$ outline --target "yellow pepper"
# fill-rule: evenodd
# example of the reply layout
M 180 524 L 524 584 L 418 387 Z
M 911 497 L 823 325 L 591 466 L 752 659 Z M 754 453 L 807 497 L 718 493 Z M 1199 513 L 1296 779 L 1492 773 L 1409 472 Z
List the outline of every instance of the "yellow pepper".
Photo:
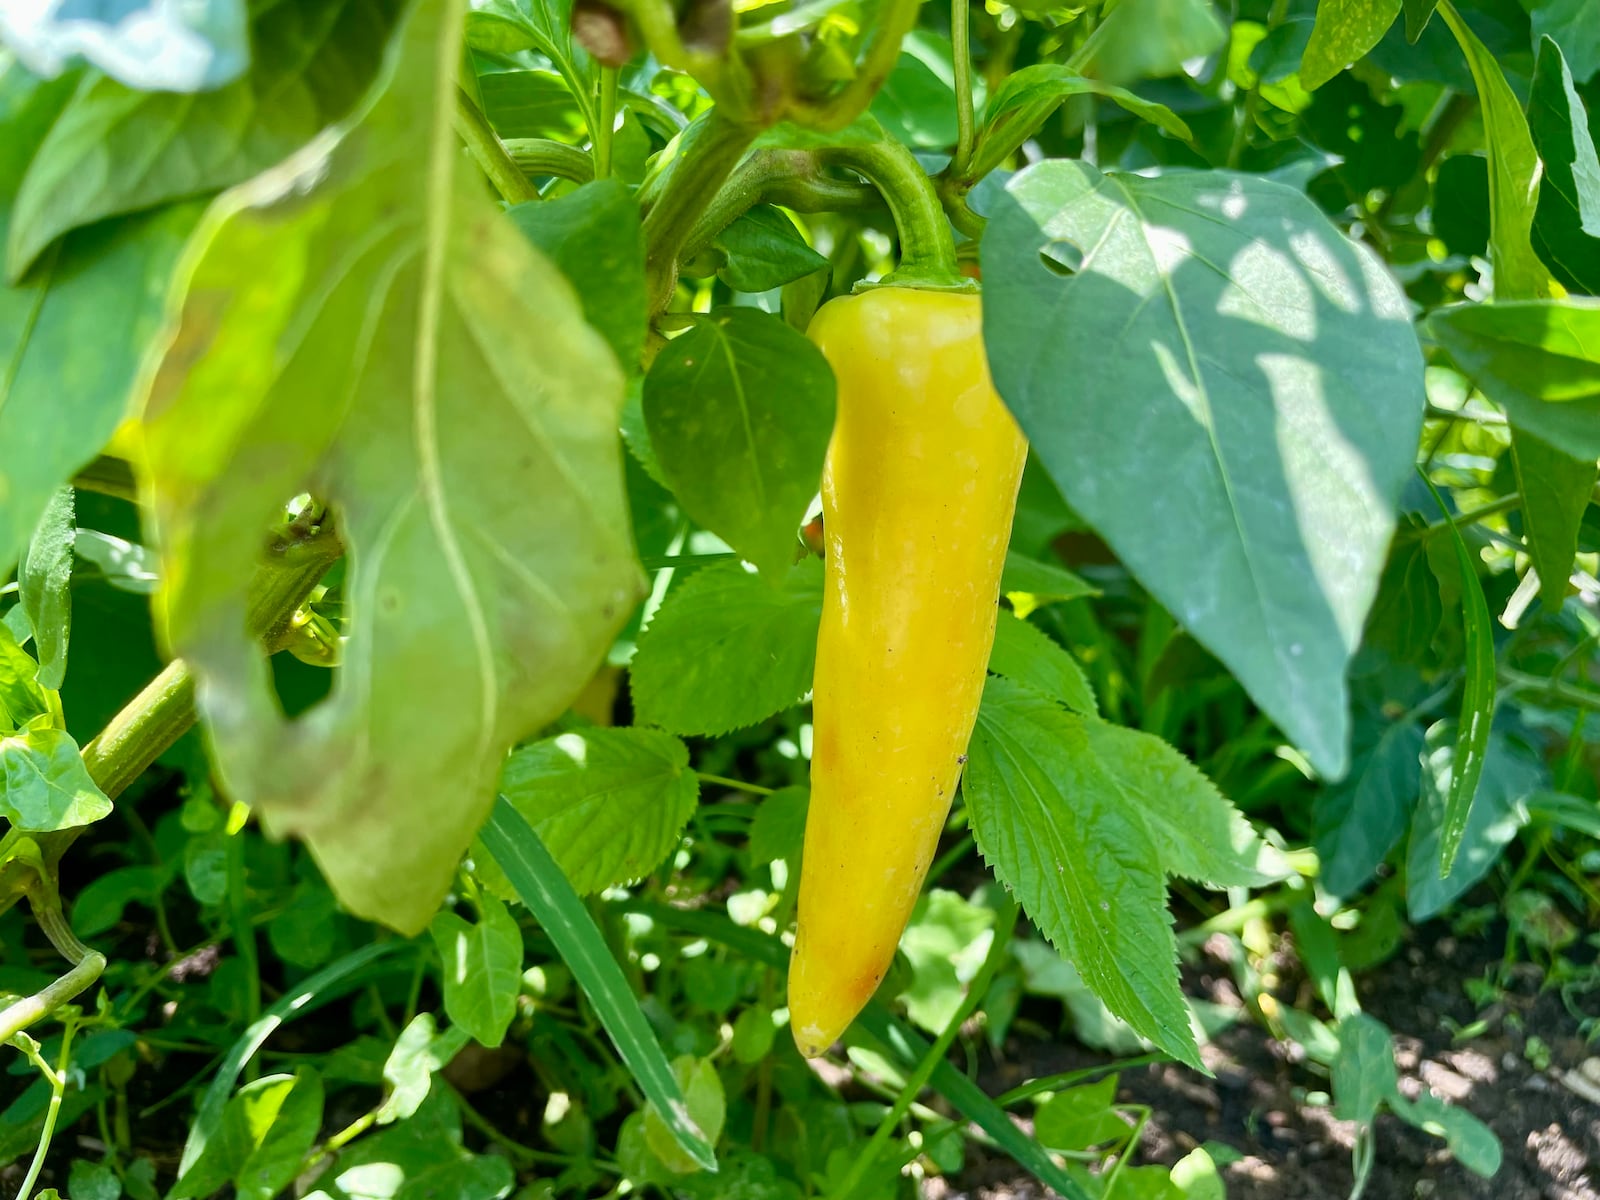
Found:
M 861 1010 L 885 975 L 923 884 L 949 811 L 977 713 L 995 629 L 999 583 L 1027 446 L 992 385 L 983 346 L 980 301 L 976 294 L 884 286 L 828 303 L 809 328 L 838 378 L 837 415 L 823 480 L 826 585 L 815 675 L 811 785 L 789 988 L 790 1021 L 797 1046 L 807 1057 L 823 1053 Z

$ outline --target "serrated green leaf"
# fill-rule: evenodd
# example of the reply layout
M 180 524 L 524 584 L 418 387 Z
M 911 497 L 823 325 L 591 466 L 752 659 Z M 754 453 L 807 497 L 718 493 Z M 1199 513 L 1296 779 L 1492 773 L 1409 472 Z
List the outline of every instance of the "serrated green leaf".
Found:
M 798 553 L 798 528 L 818 489 L 834 418 L 835 386 L 831 370 L 815 344 L 777 317 L 751 308 L 722 309 L 661 349 L 644 381 L 643 405 L 650 441 L 666 481 L 690 517 L 722 538 L 774 582 L 781 580 Z
M 39 722 L 0 739 L 0 766 L 3 770 L 4 787 L 0 794 L 0 814 L 16 829 L 29 832 L 48 832 L 91 824 L 109 814 L 113 805 L 89 775 L 75 741 L 63 730 Z
M 776 288 L 829 266 L 829 260 L 813 249 L 785 213 L 771 205 L 758 205 L 742 215 L 718 235 L 713 244 L 726 255 L 726 262 L 718 273 L 720 278 L 736 291 L 757 293 Z
M 65 676 L 71 625 L 71 582 L 76 534 L 74 492 L 70 486 L 61 487 L 49 501 L 18 568 L 18 598 L 30 626 L 39 663 L 37 679 L 40 687 L 59 691 Z
M 988 667 L 991 672 L 1026 684 L 1079 713 L 1095 715 L 1098 709 L 1093 690 L 1080 665 L 1067 651 L 1045 633 L 1003 608 L 998 615 L 994 642 Z
M 648 312 L 644 262 L 644 247 L 638 206 L 629 188 L 617 179 L 591 182 L 562 197 L 523 203 L 508 210 L 508 215 L 529 240 L 561 270 L 577 291 L 586 318 L 606 339 L 626 373 L 636 370 L 645 344 Z
M 821 561 L 809 558 L 791 569 L 782 589 L 732 563 L 704 567 L 670 593 L 641 636 L 630 670 L 632 695 L 639 720 L 682 734 L 718 735 L 756 723 L 799 702 L 811 688 L 817 630 L 821 617 L 823 572 Z
M 1423 789 L 1413 820 L 1407 851 L 1407 913 L 1414 924 L 1435 916 L 1489 872 L 1502 851 L 1529 819 L 1525 800 L 1548 783 L 1546 771 L 1537 759 L 1502 735 L 1492 732 L 1486 745 L 1481 776 L 1453 868 L 1447 878 L 1440 875 L 1441 833 L 1453 780 L 1453 766 L 1458 743 L 1453 722 L 1441 722 L 1428 729 L 1423 764 Z
M 1217 655 L 1322 773 L 1337 778 L 1349 761 L 1346 669 L 1374 596 L 1394 526 L 1397 500 L 1412 468 L 1424 403 L 1422 360 L 1405 295 L 1371 252 L 1347 240 L 1303 194 L 1271 181 L 1212 172 L 1184 172 L 1152 178 L 1103 174 L 1085 164 L 1051 160 L 1017 173 L 994 203 L 983 241 L 985 341 L 997 388 L 1072 508 L 1111 544 L 1120 559 L 1196 639 Z M 1072 265 L 1068 275 L 1046 265 L 1050 254 Z
M 1011 550 L 1007 555 L 1001 577 L 1000 593 L 1010 598 L 1018 596 L 1028 596 L 1034 608 L 1044 603 L 1072 600 L 1101 594 L 1100 590 L 1076 574 L 1056 564 L 1039 560 Z M 1028 615 L 1019 611 L 1019 617 Z
M 792 786 L 780 789 L 761 799 L 749 830 L 747 848 L 753 863 L 765 863 L 780 859 L 788 864 L 791 878 L 795 878 L 803 842 L 804 826 L 809 800 L 809 789 L 802 786 Z
M 1177 979 L 1176 948 L 1165 903 L 1165 884 L 1155 846 L 1138 817 L 1124 810 L 1124 799 L 1089 745 L 1085 719 L 1068 714 L 1047 699 L 1005 680 L 989 679 L 969 753 L 963 785 L 974 835 L 981 852 L 1045 936 L 1073 961 L 1085 980 L 1116 1014 L 1177 1059 L 1203 1070 Z
M 145 419 L 149 500 L 160 531 L 164 606 L 172 648 L 193 667 L 219 773 L 273 834 L 304 837 L 342 902 L 355 913 L 412 934 L 427 926 L 492 798 L 506 749 L 561 713 L 588 680 L 643 590 L 628 531 L 617 425 L 624 384 L 611 351 L 584 320 L 572 289 L 491 202 L 451 128 L 461 27 L 460 0 L 421 0 L 408 14 L 366 108 L 292 160 L 218 199 L 185 260 L 175 325 L 153 376 Z M 307 489 L 332 506 L 353 559 L 345 579 L 350 632 L 329 698 L 302 720 L 285 719 L 244 617 L 264 522 L 285 499 Z
M 1537 207 L 1532 228 L 1532 241 L 1552 273 L 1569 290 L 1600 294 L 1600 161 L 1588 124 L 1588 116 L 1560 47 L 1546 36 L 1540 43 L 1528 109 L 1530 132 L 1543 168 Z
M 1401 11 L 1401 0 L 1321 0 L 1316 9 L 1315 24 L 1300 64 L 1300 83 L 1308 91 L 1313 91 L 1367 54 L 1385 34 Z
M 303 1068 L 290 1075 L 272 1075 L 245 1084 L 229 1101 L 216 1137 L 207 1144 L 205 1152 L 185 1170 L 168 1196 L 170 1200 L 212 1196 L 231 1183 L 239 1200 L 274 1200 L 294 1181 L 321 1127 L 324 1095 L 321 1080 L 311 1068 Z
M 502 793 L 532 827 L 579 894 L 586 894 L 633 881 L 653 870 L 675 847 L 699 797 L 698 778 L 690 768 L 687 749 L 677 737 L 659 730 L 630 727 L 577 729 L 518 749 L 506 762 L 501 781 Z
M 255 6 L 249 37 L 255 49 L 248 72 L 228 85 L 198 95 L 136 89 L 106 76 L 92 76 L 75 95 L 50 130 L 23 179 L 7 240 L 7 275 L 15 281 L 61 233 L 111 217 L 230 187 L 277 163 L 357 105 L 381 65 L 384 44 L 404 4 L 396 0 L 277 0 Z
M 1370 879 L 1405 832 L 1421 788 L 1422 728 L 1413 721 L 1386 723 L 1376 742 L 1358 749 L 1351 773 L 1342 781 L 1318 793 L 1313 808 L 1313 842 L 1320 860 L 1322 886 L 1335 897 L 1351 896 Z
M 443 1005 L 453 1025 L 461 1028 L 486 1047 L 500 1046 L 516 1012 L 516 1002 L 520 989 L 524 949 L 520 928 L 503 903 L 491 895 L 482 894 L 477 898 L 478 920 L 470 924 L 455 912 L 442 911 L 436 915 L 429 929 L 442 961 Z

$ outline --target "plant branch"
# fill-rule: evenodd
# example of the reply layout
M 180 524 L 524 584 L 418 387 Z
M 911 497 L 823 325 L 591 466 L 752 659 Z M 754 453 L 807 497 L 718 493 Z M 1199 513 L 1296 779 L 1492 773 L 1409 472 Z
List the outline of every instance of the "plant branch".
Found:
M 951 19 L 953 55 L 954 86 L 958 124 L 957 144 L 950 169 L 953 175 L 964 178 L 970 164 L 976 137 L 969 27 L 971 0 L 951 0 Z
M 506 139 L 502 143 L 510 158 L 526 177 L 553 176 L 583 184 L 595 179 L 595 161 L 592 156 L 573 146 L 547 139 L 530 138 L 526 139 Z
M 884 0 L 878 15 L 877 29 L 854 76 L 842 90 L 820 103 L 797 101 L 792 103 L 788 114 L 796 123 L 825 132 L 837 131 L 849 125 L 864 112 L 890 74 L 899 55 L 902 42 L 915 26 L 922 0 Z
M 510 203 L 519 203 L 540 198 L 537 190 L 509 154 L 481 110 L 466 93 L 458 88 L 455 127 L 476 161 L 504 200 Z
M 974 290 L 976 285 L 959 272 L 952 233 L 935 185 L 910 150 L 891 138 L 863 145 L 830 146 L 817 152 L 823 161 L 855 171 L 877 187 L 887 201 L 899 235 L 901 259 L 899 268 L 883 280 L 884 284 L 955 290 Z
M 596 125 L 592 132 L 592 141 L 594 152 L 594 177 L 599 180 L 609 177 L 612 170 L 613 147 L 618 87 L 618 69 L 613 67 L 602 67 L 600 73 L 599 111 Z

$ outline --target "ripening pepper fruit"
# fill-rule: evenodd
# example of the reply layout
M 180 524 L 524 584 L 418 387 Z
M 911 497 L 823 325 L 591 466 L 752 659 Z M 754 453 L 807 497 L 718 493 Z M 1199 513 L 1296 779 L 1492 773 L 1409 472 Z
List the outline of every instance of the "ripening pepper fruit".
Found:
M 789 986 L 790 1026 L 803 1055 L 820 1055 L 843 1032 L 882 981 L 916 901 L 951 805 L 978 709 L 995 629 L 999 583 L 1026 453 L 1025 439 L 993 388 L 985 355 L 977 294 L 881 287 L 825 304 L 808 331 L 832 365 L 838 384 L 836 422 L 826 460 L 823 489 L 826 582 L 815 674 L 811 786 Z

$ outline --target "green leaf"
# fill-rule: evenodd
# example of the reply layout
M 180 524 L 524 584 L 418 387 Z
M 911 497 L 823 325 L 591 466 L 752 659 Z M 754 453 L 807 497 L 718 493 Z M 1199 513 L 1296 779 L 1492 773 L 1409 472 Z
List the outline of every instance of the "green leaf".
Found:
M 41 688 L 59 691 L 65 676 L 71 624 L 71 599 L 70 586 L 76 537 L 74 490 L 68 485 L 59 489 L 48 503 L 18 568 L 18 597 L 31 629 L 39 664 L 37 680 Z
M 758 205 L 743 214 L 719 234 L 713 244 L 728 257 L 718 276 L 734 290 L 752 293 L 765 292 L 830 266 L 829 260 L 810 246 L 792 221 L 782 210 L 770 205 Z
M 791 878 L 795 878 L 803 843 L 804 827 L 809 801 L 809 789 L 802 786 L 791 786 L 779 789 L 761 800 L 749 829 L 747 849 L 753 863 L 765 863 L 781 859 L 788 864 Z
M 82 887 L 74 898 L 72 910 L 72 926 L 80 937 L 92 937 L 111 928 L 121 920 L 128 905 L 135 902 L 152 905 L 165 888 L 170 878 L 170 870 L 150 866 L 126 866 L 104 872 Z
M 585 116 L 575 96 L 588 93 L 574 93 L 561 73 L 543 69 L 513 69 L 479 73 L 478 86 L 486 115 L 501 138 L 548 137 L 556 133 L 571 134 L 585 126 Z
M 452 1200 L 500 1200 L 510 1193 L 516 1181 L 514 1168 L 507 1158 L 498 1154 L 475 1156 L 463 1147 L 458 1103 L 450 1093 L 441 1089 L 434 1091 L 413 1117 L 377 1134 L 363 1137 L 342 1151 L 306 1200 L 435 1200 L 447 1196 Z
M 1513 425 L 1511 450 L 1520 494 L 1524 534 L 1539 581 L 1542 603 L 1553 612 L 1562 608 L 1578 549 L 1578 541 L 1583 518 L 1594 492 L 1597 475 L 1596 460 L 1573 457 Z
M 7 731 L 20 729 L 42 717 L 52 717 L 58 708 L 51 694 L 38 683 L 39 665 L 19 643 L 8 625 L 0 622 L 0 717 Z
M 1019 616 L 1025 617 L 1024 606 L 1029 612 L 1043 604 L 1100 595 L 1100 590 L 1073 572 L 1054 564 L 1029 557 L 1014 550 L 1007 553 L 1001 577 L 1000 593 L 1010 599 Z M 1019 598 L 1026 598 L 1026 605 L 1017 603 Z
M 47 832 L 83 826 L 109 815 L 113 805 L 90 777 L 75 741 L 63 730 L 38 721 L 24 729 L 0 739 L 0 765 L 4 772 L 4 789 L 0 793 L 0 815 L 22 832 Z
M 1537 759 L 1498 733 L 1490 734 L 1480 780 L 1455 863 L 1448 877 L 1441 876 L 1441 833 L 1453 780 L 1453 764 L 1457 749 L 1453 722 L 1441 722 L 1428 730 L 1423 765 L 1423 790 L 1412 824 L 1407 854 L 1407 912 L 1414 924 L 1437 915 L 1490 871 L 1503 849 L 1529 819 L 1525 799 L 1547 784 L 1546 773 Z
M 1491 229 L 1490 253 L 1495 297 L 1499 300 L 1531 299 L 1550 295 L 1551 277 L 1532 246 L 1531 231 L 1539 194 L 1540 165 L 1526 118 L 1495 56 L 1489 51 L 1449 4 L 1440 12 L 1465 54 L 1478 92 L 1488 156 Z
M 1005 163 L 1044 123 L 1065 99 L 1075 95 L 1090 94 L 1110 99 L 1128 111 L 1183 141 L 1193 140 L 1189 127 L 1165 105 L 1155 103 L 1117 86 L 1085 77 L 1065 66 L 1044 63 L 1027 66 L 1010 74 L 989 101 L 968 176 L 979 179 Z
M 1530 132 L 1543 167 L 1537 208 L 1532 228 L 1532 243 L 1559 282 L 1568 290 L 1600 295 L 1600 161 L 1588 124 L 1588 117 L 1560 48 L 1547 37 L 1540 44 L 1528 110 Z
M 1490 399 L 1505 409 L 1519 430 L 1524 430 L 1576 459 L 1600 459 L 1600 299 L 1571 297 L 1557 300 L 1533 300 L 1448 306 L 1432 313 L 1426 327 L 1462 369 Z
M 466 41 L 474 49 L 501 55 L 511 55 L 526 50 L 535 50 L 549 58 L 565 78 L 574 94 L 589 97 L 595 90 L 597 67 L 593 60 L 572 38 L 572 0 L 486 0 L 475 5 L 466 15 Z
M 699 800 L 698 778 L 690 768 L 687 748 L 677 737 L 659 730 L 631 728 L 574 730 L 518 749 L 506 762 L 501 781 L 502 794 L 537 832 L 540 840 L 581 895 L 637 880 L 652 870 L 677 846 L 683 829 Z
M 169 1200 L 212 1196 L 231 1182 L 240 1200 L 272 1200 L 283 1192 L 299 1174 L 306 1154 L 317 1139 L 322 1119 L 324 1095 L 321 1080 L 311 1068 L 303 1068 L 290 1075 L 272 1075 L 247 1083 L 229 1101 L 216 1137 L 208 1143 L 205 1152 L 184 1171 L 169 1195 Z
M 958 135 L 955 95 L 950 69 L 951 47 L 948 40 L 918 29 L 908 36 L 905 47 L 870 104 L 871 113 L 894 139 L 915 149 L 941 150 L 954 145 Z
M 1395 1113 L 1412 1125 L 1445 1140 L 1458 1161 L 1469 1170 L 1483 1178 L 1493 1177 L 1501 1166 L 1503 1155 L 1502 1145 L 1492 1129 L 1465 1109 L 1447 1103 L 1424 1090 L 1413 1102 L 1398 1094 L 1390 1098 L 1389 1104 Z
M 1401 9 L 1401 0 L 1320 0 L 1316 7 L 1315 24 L 1301 61 L 1299 73 L 1301 85 L 1308 91 L 1314 91 L 1367 54 L 1392 26 Z
M 249 36 L 256 51 L 248 72 L 228 85 L 197 95 L 136 89 L 109 77 L 93 76 L 76 93 L 46 137 L 23 179 L 7 241 L 7 276 L 19 278 L 49 244 L 65 232 L 108 217 L 153 208 L 170 201 L 213 192 L 242 181 L 275 164 L 354 108 L 378 72 L 386 39 L 403 4 L 395 0 L 278 0 L 256 7 Z
M 1404 0 L 1405 28 L 1407 41 L 1414 45 L 1422 36 L 1440 0 Z
M 963 784 L 973 831 L 980 851 L 1044 935 L 1073 962 L 1092 989 L 1134 1029 L 1183 1062 L 1203 1071 L 1176 975 L 1176 949 L 1165 904 L 1165 884 L 1156 847 L 1139 818 L 1128 811 L 1113 772 L 1118 764 L 1102 761 L 1094 751 L 1084 718 L 1071 716 L 1045 698 L 1015 684 L 990 679 L 971 745 Z
M 453 1026 L 461 1028 L 483 1046 L 499 1047 L 516 1012 L 516 1002 L 520 989 L 524 952 L 522 934 L 515 920 L 496 897 L 480 893 L 476 901 L 480 919 L 470 924 L 455 912 L 440 911 L 429 928 L 442 961 L 443 1004 Z
M 562 272 L 577 291 L 586 319 L 608 342 L 625 372 L 633 372 L 641 360 L 647 329 L 648 304 L 645 285 L 644 246 L 638 206 L 629 189 L 615 178 L 586 184 L 571 193 L 553 199 L 524 202 L 507 210 L 513 222 Z
M 809 558 L 791 568 L 781 590 L 733 562 L 702 568 L 670 593 L 641 636 L 630 670 L 631 691 L 638 718 L 680 734 L 719 735 L 760 721 L 801 701 L 811 688 L 822 603 L 823 571 L 821 561 Z
M 1225 1184 L 1216 1162 L 1202 1145 L 1191 1151 L 1171 1168 L 1171 1181 L 1179 1189 L 1184 1200 L 1226 1200 Z
M 1036 627 L 1001 608 L 998 614 L 995 637 L 988 668 L 991 672 L 1026 684 L 1079 713 L 1095 715 L 1098 709 L 1093 690 L 1080 665 L 1062 646 Z
M 1120 1142 L 1128 1137 L 1131 1127 L 1114 1110 L 1119 1075 L 1111 1074 L 1094 1083 L 1070 1088 L 1056 1093 L 1039 1106 L 1034 1117 L 1035 1135 L 1042 1145 L 1057 1151 L 1077 1151 L 1112 1142 Z
M 420 1013 L 402 1030 L 385 1062 L 382 1074 L 389 1091 L 375 1118 L 380 1125 L 413 1117 L 432 1091 L 433 1077 L 450 1062 L 469 1040 L 469 1030 L 455 1025 L 444 1031 L 438 1031 L 432 1013 Z
M 1546 37 L 1556 43 L 1570 65 L 1573 75 L 1579 83 L 1588 82 L 1600 68 L 1600 22 L 1596 22 L 1591 0 L 1520 0 L 1530 16 L 1534 41 L 1538 46 Z
M 12 49 L 30 69 L 44 76 L 56 76 L 68 62 L 81 57 L 133 87 L 178 92 L 204 92 L 227 83 L 244 71 L 252 56 L 244 0 L 200 0 L 175 6 L 143 0 L 101 0 L 88 6 L 56 3 L 0 6 L 0 42 Z
M 1332 1086 L 1335 1116 L 1339 1119 L 1369 1125 L 1381 1108 L 1399 1094 L 1389 1029 L 1375 1018 L 1361 1012 L 1340 1020 L 1336 1031 L 1339 1042 L 1339 1053 L 1332 1065 Z
M 1321 863 L 1321 885 L 1334 896 L 1347 897 L 1359 890 L 1374 874 L 1405 831 L 1420 790 L 1423 731 L 1415 721 L 1386 722 L 1376 742 L 1357 752 L 1351 773 L 1342 781 L 1319 792 L 1313 806 L 1313 842 Z
M 992 942 L 995 911 L 945 889 L 933 888 L 919 897 L 899 946 L 912 968 L 911 980 L 898 997 L 912 1023 L 931 1033 L 941 1033 L 967 1000 L 967 988 L 978 974 Z
M 771 580 L 780 580 L 796 558 L 799 526 L 818 489 L 834 416 L 835 388 L 831 369 L 814 344 L 777 317 L 751 308 L 723 309 L 668 344 L 659 352 L 645 380 L 643 402 L 650 441 L 669 486 L 693 521 L 716 533 Z
M 1178 74 L 1186 61 L 1212 54 L 1226 44 L 1227 33 L 1211 4 L 1203 0 L 1123 0 L 1103 20 L 1078 55 L 1083 73 L 1118 84 Z
M 997 387 L 1067 500 L 1180 623 L 1230 668 L 1254 698 L 1328 777 L 1341 776 L 1348 761 L 1347 664 L 1374 596 L 1394 526 L 1397 499 L 1411 470 L 1423 407 L 1421 356 L 1404 295 L 1371 252 L 1345 239 L 1304 195 L 1268 180 L 1190 171 L 1153 178 L 1102 174 L 1085 164 L 1049 160 L 1018 173 L 997 201 L 983 240 L 986 345 Z M 1045 262 L 1051 254 L 1073 263 L 1067 278 Z
M 722 1130 L 726 1115 L 726 1098 L 721 1080 L 712 1061 L 690 1055 L 678 1057 L 672 1064 L 673 1075 L 683 1091 L 689 1117 L 704 1134 L 707 1142 L 714 1145 Z M 672 1171 L 679 1174 L 705 1169 L 698 1155 L 690 1153 L 679 1144 L 676 1133 L 662 1118 L 658 1110 L 652 1107 L 645 1112 L 644 1139 L 651 1151 Z
M 585 321 L 570 286 L 497 209 L 451 131 L 460 31 L 453 4 L 418 4 L 393 42 L 381 84 L 361 114 L 281 167 L 223 196 L 209 211 L 182 268 L 182 306 L 153 380 L 145 420 L 149 496 L 161 535 L 163 590 L 171 646 L 194 668 L 219 774 L 272 834 L 304 837 L 341 901 L 355 913 L 412 934 L 427 926 L 493 796 L 505 750 L 564 711 L 593 673 L 643 589 L 629 534 L 617 429 L 624 384 L 610 350 Z M 263 522 L 288 498 L 308 489 L 335 509 L 352 561 L 344 582 L 350 631 L 330 696 L 303 720 L 285 719 L 245 618 Z
M 501 797 L 481 835 L 483 844 L 545 931 L 587 996 L 642 1092 L 665 1121 L 677 1145 L 705 1170 L 716 1170 L 712 1144 L 691 1117 L 681 1089 L 628 983 L 588 910 L 537 835 L 507 798 Z
M 1459 572 L 1465 642 L 1465 675 L 1456 744 L 1452 758 L 1450 786 L 1441 817 L 1438 874 L 1442 880 L 1450 874 L 1464 835 L 1481 775 L 1493 721 L 1496 693 L 1495 651 L 1490 616 L 1474 560 L 1441 495 L 1429 480 L 1428 485 L 1447 521 Z

